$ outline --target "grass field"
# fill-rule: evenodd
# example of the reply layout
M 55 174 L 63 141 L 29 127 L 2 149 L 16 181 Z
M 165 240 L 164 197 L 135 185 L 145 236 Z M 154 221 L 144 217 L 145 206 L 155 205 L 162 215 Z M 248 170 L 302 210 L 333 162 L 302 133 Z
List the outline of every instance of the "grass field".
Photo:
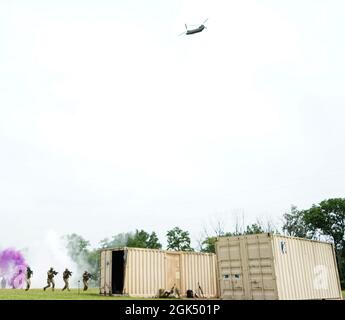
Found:
M 21 289 L 0 289 L 0 300 L 111 300 L 136 299 L 140 298 L 128 297 L 115 297 L 103 296 L 99 294 L 99 288 L 92 288 L 85 292 L 84 293 L 81 289 L 78 295 L 78 289 L 73 289 L 69 292 L 66 291 L 62 292 L 61 289 L 56 289 L 54 292 L 48 289 L 44 292 L 43 289 L 31 289 L 28 291 Z
M 111 296 L 112 297 L 99 295 L 99 288 L 94 288 L 89 290 L 86 292 L 81 291 L 78 295 L 78 289 L 73 289 L 69 292 L 63 291 L 62 293 L 61 289 L 57 289 L 53 292 L 50 290 L 44 291 L 41 289 L 32 289 L 29 291 L 25 291 L 22 289 L 0 289 L 0 300 L 130 300 L 143 299 L 141 298 L 130 297 L 122 296 L 121 297 Z M 344 299 L 345 297 L 345 291 L 342 291 Z

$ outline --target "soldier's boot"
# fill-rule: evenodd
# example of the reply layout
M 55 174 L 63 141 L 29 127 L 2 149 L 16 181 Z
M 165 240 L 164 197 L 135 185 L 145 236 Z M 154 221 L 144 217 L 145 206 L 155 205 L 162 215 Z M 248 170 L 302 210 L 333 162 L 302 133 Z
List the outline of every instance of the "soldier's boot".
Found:
M 47 282 L 47 286 L 46 286 L 42 289 L 44 289 L 45 292 L 46 290 L 46 289 L 50 287 L 51 286 L 51 282 L 49 279 Z

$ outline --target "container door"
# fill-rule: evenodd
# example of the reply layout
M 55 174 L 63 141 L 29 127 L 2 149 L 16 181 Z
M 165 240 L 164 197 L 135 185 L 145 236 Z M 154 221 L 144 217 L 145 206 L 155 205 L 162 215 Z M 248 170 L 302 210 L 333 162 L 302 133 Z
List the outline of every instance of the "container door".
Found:
M 112 284 L 111 280 L 112 270 L 111 265 L 112 267 L 112 253 L 110 250 L 106 250 L 101 252 L 101 291 L 100 289 L 101 294 L 112 294 Z
M 180 267 L 180 255 L 178 254 L 169 254 L 169 252 L 166 256 L 167 277 L 167 288 L 165 289 L 170 290 L 175 284 L 175 288 L 179 288 L 177 289 L 181 290 Z
M 100 294 L 105 294 L 105 251 L 101 251 L 100 256 Z
M 237 299 L 241 300 L 245 299 L 244 273 L 243 266 L 242 262 L 241 243 L 238 238 L 225 238 L 217 242 L 217 254 L 219 270 L 221 295 L 223 299 Z
M 270 238 L 266 235 L 260 236 L 234 237 L 220 239 L 217 243 L 217 254 L 219 270 L 221 296 L 225 299 L 261 299 L 277 299 L 277 294 Z
M 246 281 L 248 284 L 246 292 L 248 299 L 267 300 L 278 299 L 277 293 L 272 246 L 271 238 L 265 234 L 261 235 L 244 237 L 243 245 L 244 255 L 247 261 L 246 268 Z

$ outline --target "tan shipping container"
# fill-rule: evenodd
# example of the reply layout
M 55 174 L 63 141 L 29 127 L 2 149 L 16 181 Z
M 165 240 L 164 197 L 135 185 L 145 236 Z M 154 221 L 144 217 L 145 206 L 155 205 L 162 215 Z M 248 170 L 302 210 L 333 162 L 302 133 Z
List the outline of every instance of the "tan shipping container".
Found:
M 207 253 L 165 251 L 153 249 L 132 248 L 124 247 L 126 248 L 106 249 L 101 251 L 100 262 L 101 275 L 100 280 L 100 293 L 108 295 L 113 294 L 127 295 L 141 297 L 154 297 L 158 295 L 159 289 L 170 290 L 175 285 L 179 289 L 181 296 L 186 296 L 186 291 L 191 290 L 202 295 L 206 298 L 215 298 L 219 296 L 218 289 L 216 258 L 215 254 Z M 198 290 L 200 285 L 202 293 Z
M 216 243 L 220 289 L 220 295 L 222 299 L 239 299 L 243 300 L 252 299 L 264 300 L 268 299 L 283 300 L 318 299 L 342 299 L 339 275 L 336 260 L 334 246 L 329 243 L 266 233 L 264 234 L 228 237 L 219 237 Z

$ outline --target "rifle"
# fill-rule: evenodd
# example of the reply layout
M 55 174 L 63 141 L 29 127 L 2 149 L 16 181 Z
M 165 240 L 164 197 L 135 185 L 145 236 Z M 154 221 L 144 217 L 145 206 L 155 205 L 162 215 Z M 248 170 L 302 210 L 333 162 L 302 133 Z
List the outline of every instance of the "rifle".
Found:
M 199 282 L 198 284 L 199 294 L 200 292 L 202 296 L 204 299 L 204 293 L 200 284 Z
M 72 272 L 68 270 L 64 272 L 64 276 L 66 275 L 69 276 L 67 277 L 72 276 Z
M 85 273 L 87 274 L 83 274 L 83 278 L 91 279 L 95 279 L 95 276 L 94 275 L 90 273 Z
M 166 297 L 167 298 L 174 293 L 175 285 L 177 284 L 174 284 L 172 288 L 171 287 L 170 291 L 165 291 L 163 295 L 163 297 Z

